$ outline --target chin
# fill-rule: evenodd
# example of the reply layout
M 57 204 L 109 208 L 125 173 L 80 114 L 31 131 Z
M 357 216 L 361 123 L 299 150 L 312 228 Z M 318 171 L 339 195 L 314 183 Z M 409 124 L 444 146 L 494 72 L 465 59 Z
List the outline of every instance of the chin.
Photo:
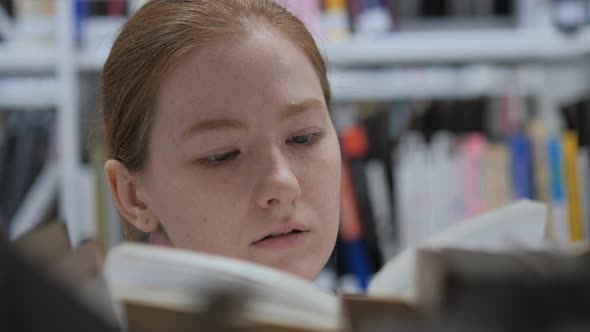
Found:
M 314 280 L 321 271 L 323 267 L 323 263 L 320 267 L 318 263 L 307 262 L 303 264 L 298 264 L 286 266 L 272 266 L 275 268 L 293 275 L 310 282 Z
M 273 256 L 275 257 L 263 257 L 259 256 L 255 257 L 243 257 L 241 258 L 251 262 L 263 265 L 267 267 L 287 273 L 303 279 L 307 281 L 313 281 L 320 272 L 324 266 L 325 262 L 319 260 L 317 255 L 308 254 L 304 255 L 300 253 L 296 255 L 285 255 L 281 257 Z

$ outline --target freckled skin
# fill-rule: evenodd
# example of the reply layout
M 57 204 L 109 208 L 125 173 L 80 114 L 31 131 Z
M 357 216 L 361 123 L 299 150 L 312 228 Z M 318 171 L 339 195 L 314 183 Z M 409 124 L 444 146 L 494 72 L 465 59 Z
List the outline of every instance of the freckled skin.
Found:
M 219 40 L 189 55 L 170 72 L 160 86 L 150 135 L 147 167 L 140 177 L 139 187 L 146 204 L 165 230 L 172 245 L 179 247 L 252 261 L 280 269 L 310 280 L 321 271 L 333 249 L 338 228 L 339 213 L 340 155 L 337 137 L 328 113 L 319 79 L 304 53 L 283 34 L 263 26 L 234 40 Z M 252 245 L 264 231 L 289 220 L 304 224 L 311 231 L 303 246 L 287 250 L 262 250 Z M 214 130 L 183 137 L 183 133 L 192 124 L 213 118 L 223 118 L 238 121 L 243 127 Z M 282 114 L 289 104 L 309 99 L 318 100 L 324 103 L 287 119 Z M 237 155 L 222 163 L 211 165 L 203 160 L 237 151 Z M 293 138 L 318 133 L 311 144 L 295 144 Z

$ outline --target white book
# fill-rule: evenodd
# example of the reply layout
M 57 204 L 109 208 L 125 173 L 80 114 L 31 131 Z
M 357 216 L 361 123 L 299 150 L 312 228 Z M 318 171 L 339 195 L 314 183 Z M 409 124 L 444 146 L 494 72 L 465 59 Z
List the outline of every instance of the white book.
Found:
M 384 161 L 373 159 L 366 163 L 365 169 L 369 199 L 375 221 L 376 233 L 381 253 L 386 261 L 394 257 L 396 250 L 392 221 L 391 198 L 387 187 L 388 183 L 386 176 L 386 171 Z
M 590 239 L 590 178 L 590 173 L 588 149 L 587 147 L 580 147 L 578 150 L 578 157 L 577 155 L 579 185 L 580 189 L 580 198 L 581 204 L 580 204 L 582 215 L 582 221 L 584 232 L 584 237 L 586 240 Z

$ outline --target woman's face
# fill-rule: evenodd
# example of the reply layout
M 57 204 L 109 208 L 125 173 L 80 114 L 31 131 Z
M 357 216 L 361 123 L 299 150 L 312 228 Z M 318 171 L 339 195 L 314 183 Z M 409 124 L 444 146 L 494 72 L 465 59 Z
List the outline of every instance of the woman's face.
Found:
M 314 278 L 323 267 L 333 250 L 339 223 L 340 155 L 337 137 L 329 116 L 319 79 L 304 53 L 280 33 L 267 29 L 261 29 L 232 40 L 221 40 L 189 55 L 173 69 L 161 84 L 150 135 L 147 168 L 140 176 L 139 187 L 146 206 L 162 225 L 174 246 L 243 259 L 266 265 L 310 279 Z

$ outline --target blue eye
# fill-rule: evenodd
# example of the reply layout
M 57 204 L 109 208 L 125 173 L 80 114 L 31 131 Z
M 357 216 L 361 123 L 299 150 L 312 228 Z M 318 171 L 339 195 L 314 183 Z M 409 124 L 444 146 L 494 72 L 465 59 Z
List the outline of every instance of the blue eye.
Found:
M 213 155 L 211 156 L 199 159 L 199 162 L 209 165 L 216 165 L 224 163 L 233 159 L 239 155 L 241 151 L 235 150 L 224 153 Z
M 291 137 L 287 142 L 292 144 L 299 145 L 308 145 L 313 144 L 320 135 L 319 133 L 315 133 L 313 134 L 303 135 L 299 135 Z

